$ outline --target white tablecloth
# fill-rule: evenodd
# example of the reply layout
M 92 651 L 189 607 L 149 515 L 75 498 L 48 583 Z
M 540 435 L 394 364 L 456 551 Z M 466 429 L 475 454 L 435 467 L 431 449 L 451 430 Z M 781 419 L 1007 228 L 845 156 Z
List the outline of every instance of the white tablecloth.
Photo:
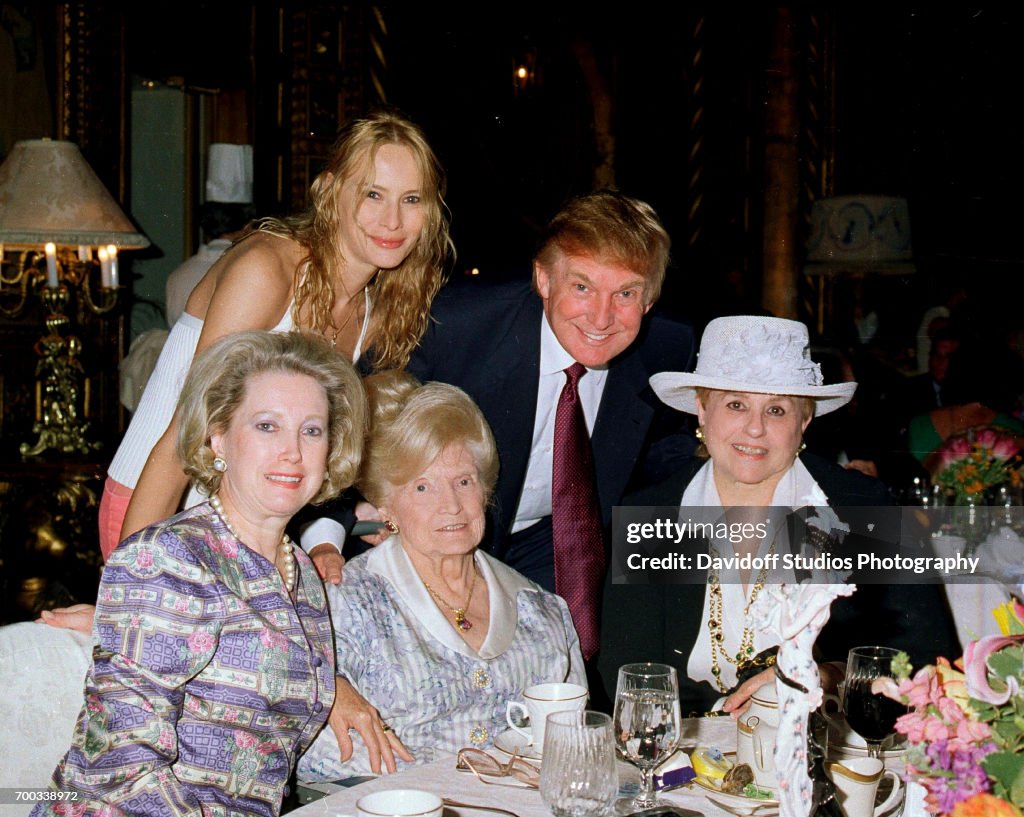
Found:
M 355 805 L 359 798 L 374 791 L 387 789 L 410 788 L 430 791 L 448 799 L 467 803 L 498 806 L 512 811 L 521 817 L 550 817 L 551 813 L 536 790 L 531 789 L 483 784 L 471 774 L 455 770 L 455 760 L 452 756 L 342 790 L 289 812 L 289 817 L 337 817 L 356 814 Z M 715 745 L 729 752 L 735 747 L 735 723 L 730 717 L 684 720 L 680 746 L 688 751 L 697 745 Z M 659 798 L 669 803 L 712 817 L 729 817 L 728 813 L 707 800 L 697 786 L 659 794 Z M 487 817 L 487 812 L 446 806 L 445 817 Z M 620 763 L 620 782 L 627 776 L 638 778 L 636 769 Z M 492 750 L 496 756 L 503 756 L 496 750 Z
M 444 798 L 465 803 L 496 806 L 515 812 L 520 817 L 550 817 L 551 813 L 541 799 L 538 790 L 483 784 L 471 774 L 455 770 L 455 757 L 451 756 L 389 776 L 384 776 L 351 788 L 343 789 L 290 812 L 288 817 L 343 817 L 356 814 L 356 802 L 363 796 L 372 792 L 387 789 L 414 788 L 433 792 Z M 727 752 L 735 749 L 736 725 L 730 717 L 683 720 L 680 746 L 688 752 L 698 745 L 714 745 Z M 729 813 L 707 799 L 700 787 L 694 786 L 661 793 L 659 799 L 671 805 L 691 810 L 707 817 L 732 817 Z M 913 783 L 901 817 L 927 817 L 923 807 L 923 788 Z M 444 817 L 488 817 L 488 812 L 464 808 L 446 807 Z M 620 763 L 620 783 L 639 778 L 633 767 Z

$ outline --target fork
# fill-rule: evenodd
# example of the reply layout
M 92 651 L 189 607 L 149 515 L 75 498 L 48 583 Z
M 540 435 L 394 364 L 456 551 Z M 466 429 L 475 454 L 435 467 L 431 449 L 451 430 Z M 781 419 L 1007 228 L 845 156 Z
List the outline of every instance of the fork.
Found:
M 474 804 L 457 801 L 443 797 L 443 805 L 455 808 L 465 808 L 477 810 L 482 810 L 507 815 L 507 817 L 519 817 L 519 815 L 512 811 L 498 807 L 479 804 Z

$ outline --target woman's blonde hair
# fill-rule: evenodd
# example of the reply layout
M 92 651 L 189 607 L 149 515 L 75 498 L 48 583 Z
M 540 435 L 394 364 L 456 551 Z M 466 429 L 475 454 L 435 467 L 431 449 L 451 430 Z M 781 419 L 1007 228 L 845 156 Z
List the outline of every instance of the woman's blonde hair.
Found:
M 376 153 L 382 145 L 399 145 L 410 149 L 421 176 L 420 196 L 426 215 L 422 232 L 409 256 L 397 268 L 379 271 L 368 289 L 373 305 L 373 367 L 379 370 L 404 367 L 427 327 L 432 300 L 444 282 L 446 260 L 454 248 L 449 234 L 443 169 L 420 128 L 394 113 L 380 112 L 349 123 L 336 140 L 327 165 L 310 186 L 310 207 L 303 213 L 283 219 L 265 218 L 259 224 L 259 230 L 295 239 L 306 248 L 308 253 L 297 275 L 293 315 L 298 326 L 299 316 L 308 317 L 308 328 L 323 335 L 330 328 L 334 297 L 333 283 L 339 278 L 345 260 L 340 243 L 340 224 L 344 214 L 339 211 L 338 194 L 343 184 L 356 173 L 372 174 Z M 364 179 L 359 181 L 361 189 L 371 181 Z
M 372 420 L 364 466 L 358 481 L 360 492 L 374 505 L 386 504 L 392 489 L 413 479 L 424 471 L 448 446 L 463 445 L 470 454 L 477 469 L 479 482 L 486 502 L 492 494 L 498 473 L 498 453 L 492 433 L 481 411 L 469 396 L 456 386 L 435 382 L 420 385 L 416 379 L 404 372 L 389 371 L 367 376 L 364 381 L 369 401 Z
M 195 358 L 184 383 L 177 406 L 178 427 L 177 452 L 186 473 L 209 495 L 218 492 L 223 474 L 213 468 L 214 453 L 210 446 L 211 436 L 227 430 L 238 407 L 244 399 L 250 377 L 268 372 L 294 373 L 310 377 L 322 387 L 328 403 L 328 451 L 325 482 L 311 502 L 320 503 L 335 496 L 355 482 L 363 456 L 367 409 L 365 393 L 359 376 L 352 365 L 321 339 L 295 332 L 283 333 L 248 331 L 224 337 Z

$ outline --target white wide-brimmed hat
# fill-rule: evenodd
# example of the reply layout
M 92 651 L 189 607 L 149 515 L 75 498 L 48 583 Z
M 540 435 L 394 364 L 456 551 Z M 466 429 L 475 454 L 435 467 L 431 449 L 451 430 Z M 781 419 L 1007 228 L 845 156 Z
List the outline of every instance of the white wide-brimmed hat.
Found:
M 815 415 L 821 415 L 836 410 L 850 401 L 857 387 L 854 381 L 824 386 L 820 366 L 810 358 L 808 329 L 802 322 L 762 316 L 730 316 L 711 320 L 703 333 L 695 373 L 663 372 L 650 377 L 650 383 L 657 396 L 669 406 L 691 414 L 697 414 L 695 391 L 697 387 L 719 390 L 809 397 L 815 400 Z

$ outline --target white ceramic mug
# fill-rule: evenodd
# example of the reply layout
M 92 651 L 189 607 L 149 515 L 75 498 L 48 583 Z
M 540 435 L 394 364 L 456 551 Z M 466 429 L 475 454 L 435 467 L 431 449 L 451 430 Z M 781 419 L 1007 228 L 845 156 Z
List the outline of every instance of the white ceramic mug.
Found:
M 882 759 L 862 757 L 827 764 L 828 774 L 835 787 L 838 802 L 846 817 L 876 817 L 891 810 L 898 804 L 901 794 L 901 782 L 899 777 L 894 771 L 885 769 Z M 884 802 L 876 806 L 875 801 L 878 787 L 884 776 L 892 779 L 892 790 Z
M 508 701 L 506 708 L 506 717 L 509 727 L 526 738 L 529 745 L 543 748 L 545 724 L 547 716 L 555 712 L 571 710 L 583 710 L 586 705 L 588 694 L 586 687 L 572 683 L 544 683 L 527 687 L 523 693 L 523 701 Z M 528 730 L 517 725 L 512 718 L 515 711 L 519 712 L 521 717 L 529 717 L 530 726 Z
M 442 798 L 431 792 L 412 789 L 396 789 L 379 791 L 364 796 L 356 802 L 357 817 L 441 817 L 443 810 Z

